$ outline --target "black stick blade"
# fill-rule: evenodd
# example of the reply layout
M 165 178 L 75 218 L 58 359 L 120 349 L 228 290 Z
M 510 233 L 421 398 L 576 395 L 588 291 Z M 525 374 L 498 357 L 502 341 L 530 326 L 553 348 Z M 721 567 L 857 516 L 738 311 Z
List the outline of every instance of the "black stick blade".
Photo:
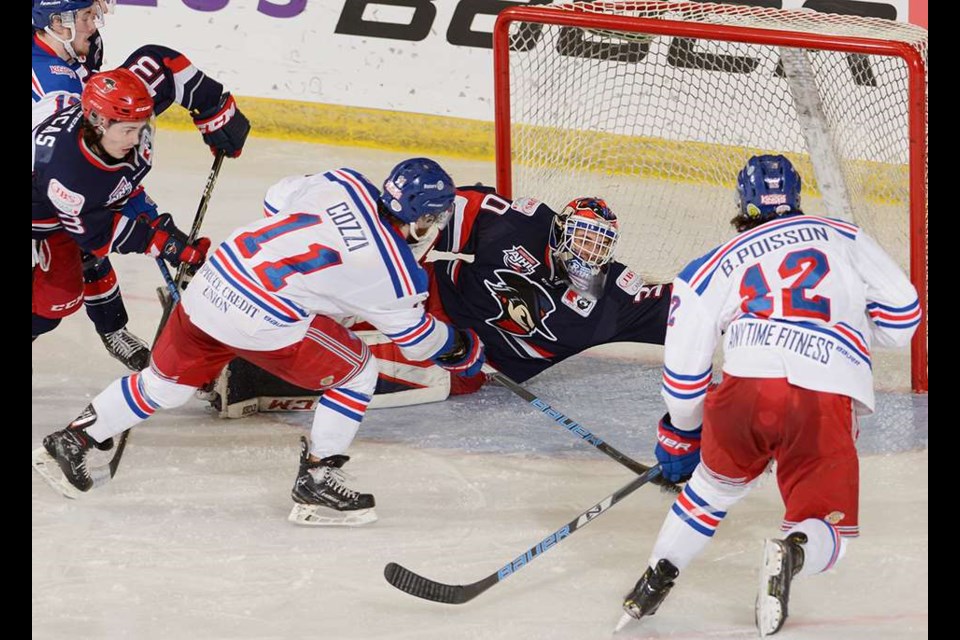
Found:
M 390 562 L 385 566 L 384 577 L 394 587 L 411 595 L 424 599 L 447 604 L 462 604 L 470 599 L 463 585 L 449 585 L 433 581 L 417 574 L 394 562 Z

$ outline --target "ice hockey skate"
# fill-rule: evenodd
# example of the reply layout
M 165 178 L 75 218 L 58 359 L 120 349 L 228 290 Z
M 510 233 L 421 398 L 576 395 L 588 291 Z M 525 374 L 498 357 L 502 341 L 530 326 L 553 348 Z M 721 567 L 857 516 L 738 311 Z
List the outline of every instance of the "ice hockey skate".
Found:
M 291 495 L 295 503 L 288 519 L 297 524 L 313 526 L 357 526 L 376 521 L 377 517 L 374 510 L 375 502 L 373 495 L 360 493 L 346 487 L 344 483 L 346 479 L 342 467 L 350 458 L 345 455 L 333 455 L 314 462 L 309 460 L 309 446 L 306 438 L 302 436 L 299 473 L 292 490 Z
M 756 604 L 756 624 L 761 637 L 773 635 L 781 629 L 788 615 L 788 603 L 791 583 L 794 576 L 802 569 L 804 561 L 804 553 L 802 545 L 807 542 L 807 536 L 799 531 L 788 535 L 786 540 L 771 539 L 765 540 L 760 570 L 759 589 Z
M 52 433 L 44 438 L 42 446 L 34 450 L 32 456 L 33 468 L 57 491 L 68 498 L 75 499 L 95 486 L 99 486 L 109 481 L 111 477 L 107 457 L 102 465 L 95 464 L 97 460 L 87 458 L 91 451 L 110 451 L 113 447 L 113 438 L 99 444 L 83 430 L 96 421 L 96 414 L 92 406 L 88 405 L 84 412 L 65 429 Z
M 674 585 L 675 581 L 679 574 L 679 570 L 665 558 L 659 560 L 655 568 L 648 567 L 631 592 L 626 595 L 623 607 L 625 613 L 616 627 L 615 632 L 619 631 L 632 619 L 638 619 L 655 613 Z
M 116 331 L 100 335 L 101 339 L 108 352 L 130 370 L 136 372 L 142 371 L 149 365 L 150 355 L 150 350 L 147 344 L 124 327 Z

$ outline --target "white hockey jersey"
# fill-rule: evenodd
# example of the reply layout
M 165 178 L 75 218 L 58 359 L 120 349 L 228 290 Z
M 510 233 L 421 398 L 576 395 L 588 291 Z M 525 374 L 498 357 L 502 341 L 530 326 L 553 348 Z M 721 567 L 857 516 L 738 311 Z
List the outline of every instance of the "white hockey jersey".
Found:
M 309 176 L 291 176 L 278 183 L 283 189 L 271 188 L 272 215 L 238 229 L 212 253 L 184 293 L 181 302 L 194 325 L 227 345 L 255 351 L 273 350 L 299 342 L 304 336 L 314 315 L 324 315 L 347 325 L 356 317 L 370 323 L 400 346 L 407 358 L 418 361 L 435 357 L 452 343 L 451 327 L 427 314 L 422 303 L 428 294 L 427 273 L 417 264 L 409 247 L 396 231 L 381 220 L 377 212 L 378 190 L 362 175 L 350 169 L 339 169 Z
M 845 395 L 853 398 L 860 414 L 872 413 L 874 406 L 871 348 L 873 344 L 891 347 L 907 346 L 921 317 L 916 290 L 900 268 L 873 239 L 855 225 L 834 219 L 795 214 L 773 220 L 739 235 L 689 264 L 675 279 L 665 346 L 662 394 L 677 428 L 694 429 L 702 422 L 703 402 L 712 377 L 712 359 L 718 341 L 723 338 L 724 372 L 739 377 L 785 377 L 793 384 L 808 389 Z

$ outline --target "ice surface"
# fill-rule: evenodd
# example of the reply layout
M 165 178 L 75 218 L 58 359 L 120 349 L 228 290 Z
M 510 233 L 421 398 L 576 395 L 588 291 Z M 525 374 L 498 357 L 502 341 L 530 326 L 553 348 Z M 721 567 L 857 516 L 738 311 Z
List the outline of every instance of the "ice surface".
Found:
M 643 488 L 503 583 L 465 605 L 453 606 L 418 600 L 393 588 L 382 579 L 383 566 L 392 560 L 435 580 L 463 584 L 484 578 L 632 478 L 628 470 L 563 430 L 503 387 L 486 387 L 477 394 L 430 405 L 370 411 L 350 452 L 353 487 L 376 494 L 380 521 L 357 529 L 306 528 L 286 522 L 301 435 L 308 431 L 310 414 L 264 414 L 238 421 L 221 421 L 199 400 L 160 414 L 134 431 L 115 481 L 75 502 L 63 499 L 32 473 L 32 638 L 159 639 L 185 638 L 566 639 L 611 638 L 623 597 L 641 574 L 671 498 L 651 485 Z M 928 466 L 927 397 L 881 393 L 879 414 L 861 425 L 861 536 L 835 571 L 795 582 L 789 620 L 779 638 L 903 639 L 928 637 Z M 768 478 L 732 511 L 703 555 L 690 566 L 656 616 L 629 625 L 617 638 L 754 638 L 753 599 L 762 537 L 776 535 L 782 510 L 773 478 Z M 534 393 L 638 461 L 651 463 L 655 421 L 663 411 L 656 365 L 646 351 L 617 348 L 579 356 L 524 384 Z M 251 139 L 240 160 L 225 162 L 203 229 L 217 242 L 242 221 L 258 216 L 264 187 L 283 175 L 350 165 L 377 182 L 404 154 Z M 107 355 L 86 316 L 79 312 L 33 345 L 32 446 L 76 416 L 95 394 L 125 370 Z M 148 193 L 185 228 L 189 227 L 212 159 L 195 134 L 160 131 L 156 168 L 147 179 Z M 162 282 L 153 260 L 138 256 L 115 257 L 134 332 L 150 342 L 160 313 L 153 289 Z M 457 182 L 493 181 L 492 165 L 446 160 Z

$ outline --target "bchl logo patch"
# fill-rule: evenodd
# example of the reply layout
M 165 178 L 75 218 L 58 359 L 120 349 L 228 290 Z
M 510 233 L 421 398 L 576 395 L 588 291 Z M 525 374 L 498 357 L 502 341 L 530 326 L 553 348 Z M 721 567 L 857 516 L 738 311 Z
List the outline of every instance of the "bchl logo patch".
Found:
M 763 205 L 773 205 L 786 204 L 787 199 L 785 194 L 764 194 L 760 196 L 760 203 Z
M 638 294 L 643 286 L 643 279 L 635 272 L 629 269 L 625 269 L 617 279 L 616 284 L 623 290 L 630 295 L 634 295 Z
M 400 199 L 402 195 L 401 187 L 405 180 L 404 181 L 401 175 L 396 182 L 387 181 L 384 186 L 386 190 L 392 197 L 396 199 Z
M 522 246 L 515 246 L 510 249 L 504 251 L 504 264 L 515 271 L 529 275 L 534 272 L 535 268 L 541 264 Z
M 47 195 L 52 204 L 61 212 L 75 216 L 79 214 L 85 202 L 85 198 L 82 194 L 72 191 L 55 179 L 51 179 L 48 186 Z
M 583 317 L 588 317 L 597 302 L 582 296 L 572 289 L 568 289 L 562 298 L 562 302 Z
M 513 201 L 510 208 L 526 216 L 532 216 L 535 212 L 542 202 L 532 197 L 522 197 Z
M 61 65 L 50 65 L 49 69 L 52 74 L 58 75 L 62 75 L 74 78 L 77 77 L 76 73 L 68 67 Z
M 113 192 L 108 196 L 107 205 L 111 205 L 132 192 L 132 186 L 126 178 L 127 177 L 122 177 Z

